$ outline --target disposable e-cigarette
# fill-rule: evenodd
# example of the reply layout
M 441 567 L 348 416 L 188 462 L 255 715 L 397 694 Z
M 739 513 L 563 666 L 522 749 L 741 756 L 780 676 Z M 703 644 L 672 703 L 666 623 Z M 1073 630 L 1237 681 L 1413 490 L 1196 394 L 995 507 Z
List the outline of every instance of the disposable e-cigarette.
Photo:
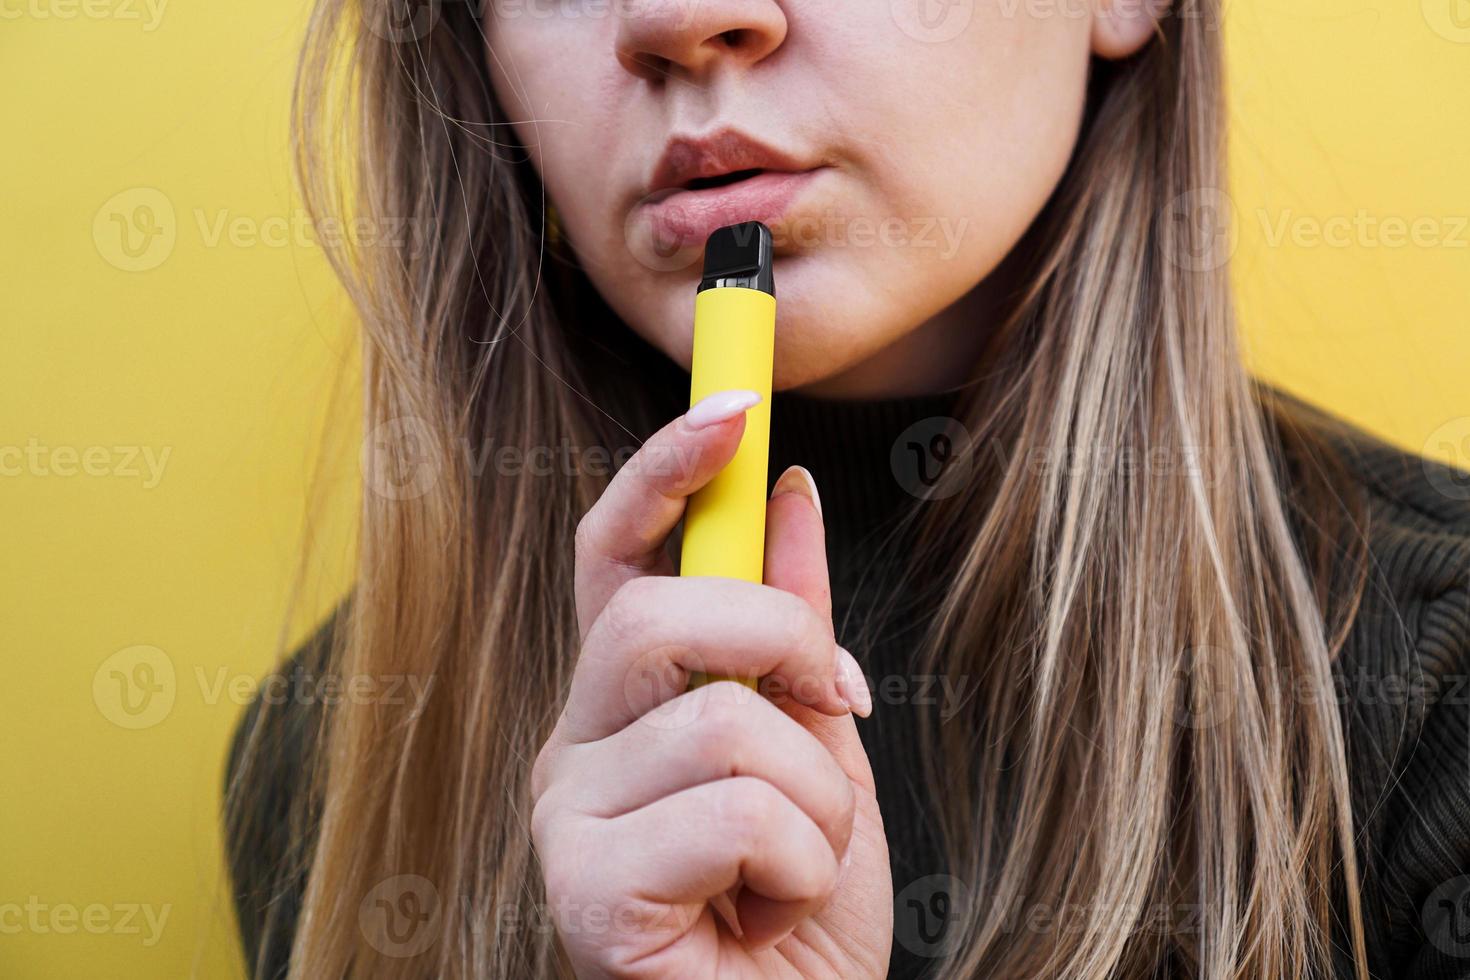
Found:
M 685 576 L 720 576 L 761 583 L 763 572 L 775 318 L 772 236 L 768 228 L 757 221 L 718 228 L 707 241 L 702 276 L 695 299 L 690 405 L 715 392 L 737 389 L 759 392 L 762 401 L 746 412 L 744 433 L 735 455 L 713 480 L 691 497 L 686 511 L 680 571 Z M 690 683 L 696 686 L 710 679 L 696 674 Z M 757 678 L 736 678 L 754 688 Z

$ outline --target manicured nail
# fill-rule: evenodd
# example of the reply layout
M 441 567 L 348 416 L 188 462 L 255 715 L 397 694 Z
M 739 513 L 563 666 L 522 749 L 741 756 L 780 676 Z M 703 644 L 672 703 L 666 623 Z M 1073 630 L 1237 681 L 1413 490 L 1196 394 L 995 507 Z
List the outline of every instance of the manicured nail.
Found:
M 746 390 L 729 390 L 712 394 L 702 399 L 688 410 L 684 418 L 688 428 L 696 430 L 712 426 L 729 420 L 751 408 L 760 402 L 761 397 L 757 392 Z
M 866 718 L 871 715 L 873 707 L 872 699 L 866 680 L 858 663 L 850 652 L 838 645 L 836 656 L 836 684 L 838 693 L 851 710 L 860 717 Z
M 820 499 L 814 479 L 808 470 L 801 466 L 791 466 L 783 473 L 774 486 L 771 496 L 773 498 L 784 493 L 794 493 L 806 497 L 821 517 L 822 511 Z

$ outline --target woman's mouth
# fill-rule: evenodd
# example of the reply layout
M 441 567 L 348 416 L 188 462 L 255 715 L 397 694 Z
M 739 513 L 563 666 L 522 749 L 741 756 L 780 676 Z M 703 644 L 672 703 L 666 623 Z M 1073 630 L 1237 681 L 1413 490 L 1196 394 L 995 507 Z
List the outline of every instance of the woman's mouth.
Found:
M 714 229 L 746 221 L 759 221 L 775 227 L 797 197 L 825 166 L 809 164 L 728 128 L 704 139 L 676 138 L 669 143 L 648 183 L 646 195 L 633 207 L 628 231 L 646 237 L 655 254 L 669 257 L 688 249 L 701 247 Z
M 702 245 L 712 232 L 721 227 L 747 221 L 760 221 L 770 226 L 777 225 L 795 197 L 816 176 L 817 170 L 798 171 L 745 170 L 722 177 L 703 178 L 657 199 L 647 201 L 641 206 L 656 248 L 663 251 Z

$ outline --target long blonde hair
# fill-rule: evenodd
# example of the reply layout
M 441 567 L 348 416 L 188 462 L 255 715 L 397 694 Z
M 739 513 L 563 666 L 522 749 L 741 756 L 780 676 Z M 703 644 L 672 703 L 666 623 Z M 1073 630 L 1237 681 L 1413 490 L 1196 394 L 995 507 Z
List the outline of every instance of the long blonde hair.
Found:
M 1332 975 L 1335 937 L 1367 978 L 1343 734 L 1332 691 L 1332 654 L 1352 611 L 1333 569 L 1306 561 L 1286 503 L 1278 412 L 1250 384 L 1237 349 L 1225 258 L 1191 204 L 1222 185 L 1222 70 L 1215 1 L 1168 19 L 1143 54 L 1094 74 L 1087 120 L 1070 170 L 1031 235 L 1037 245 L 1024 292 L 995 336 L 963 422 L 978 441 L 1010 451 L 975 455 L 976 476 L 953 497 L 916 507 L 910 526 L 919 561 L 945 560 L 953 581 L 933 606 L 922 669 L 976 678 L 979 693 L 959 715 L 933 727 L 926 749 L 952 874 L 969 888 L 939 959 L 936 975 L 1089 978 L 1185 974 L 1221 980 Z M 291 954 L 291 977 L 525 977 L 565 974 L 547 918 L 527 825 L 529 764 L 551 729 L 578 650 L 570 587 L 573 528 L 607 481 L 575 467 L 479 473 L 463 447 L 624 446 L 646 430 L 653 410 L 593 358 L 650 365 L 636 341 L 609 340 L 611 316 L 566 257 L 546 248 L 544 195 L 493 98 L 474 5 L 432 5 L 429 24 L 393 25 L 394 0 L 318 0 L 301 69 L 295 116 L 300 169 L 312 213 L 404 232 L 391 240 L 341 242 L 331 255 L 362 320 L 368 482 L 413 458 L 415 479 L 363 493 L 356 593 L 337 625 L 331 668 L 343 675 L 433 677 L 422 703 L 341 705 L 323 717 L 319 756 L 298 799 L 307 887 Z M 414 957 L 388 955 L 362 932 L 359 905 L 383 880 L 422 875 L 442 898 L 434 943 Z M 1038 908 L 1065 925 L 1038 935 L 1016 925 Z M 1291 489 L 1307 502 L 1330 491 L 1307 476 Z

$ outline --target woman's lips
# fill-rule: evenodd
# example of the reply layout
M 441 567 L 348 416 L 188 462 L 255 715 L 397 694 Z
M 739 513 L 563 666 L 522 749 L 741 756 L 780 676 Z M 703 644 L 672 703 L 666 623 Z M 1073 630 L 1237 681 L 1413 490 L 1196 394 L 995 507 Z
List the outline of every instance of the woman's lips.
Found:
M 770 225 L 777 224 L 795 199 L 813 180 L 823 167 L 799 172 L 766 171 L 728 185 L 701 189 L 680 189 L 653 197 L 637 206 L 648 223 L 654 249 L 661 254 L 669 254 L 685 248 L 702 247 L 710 234 L 718 228 L 746 221 L 760 221 Z

